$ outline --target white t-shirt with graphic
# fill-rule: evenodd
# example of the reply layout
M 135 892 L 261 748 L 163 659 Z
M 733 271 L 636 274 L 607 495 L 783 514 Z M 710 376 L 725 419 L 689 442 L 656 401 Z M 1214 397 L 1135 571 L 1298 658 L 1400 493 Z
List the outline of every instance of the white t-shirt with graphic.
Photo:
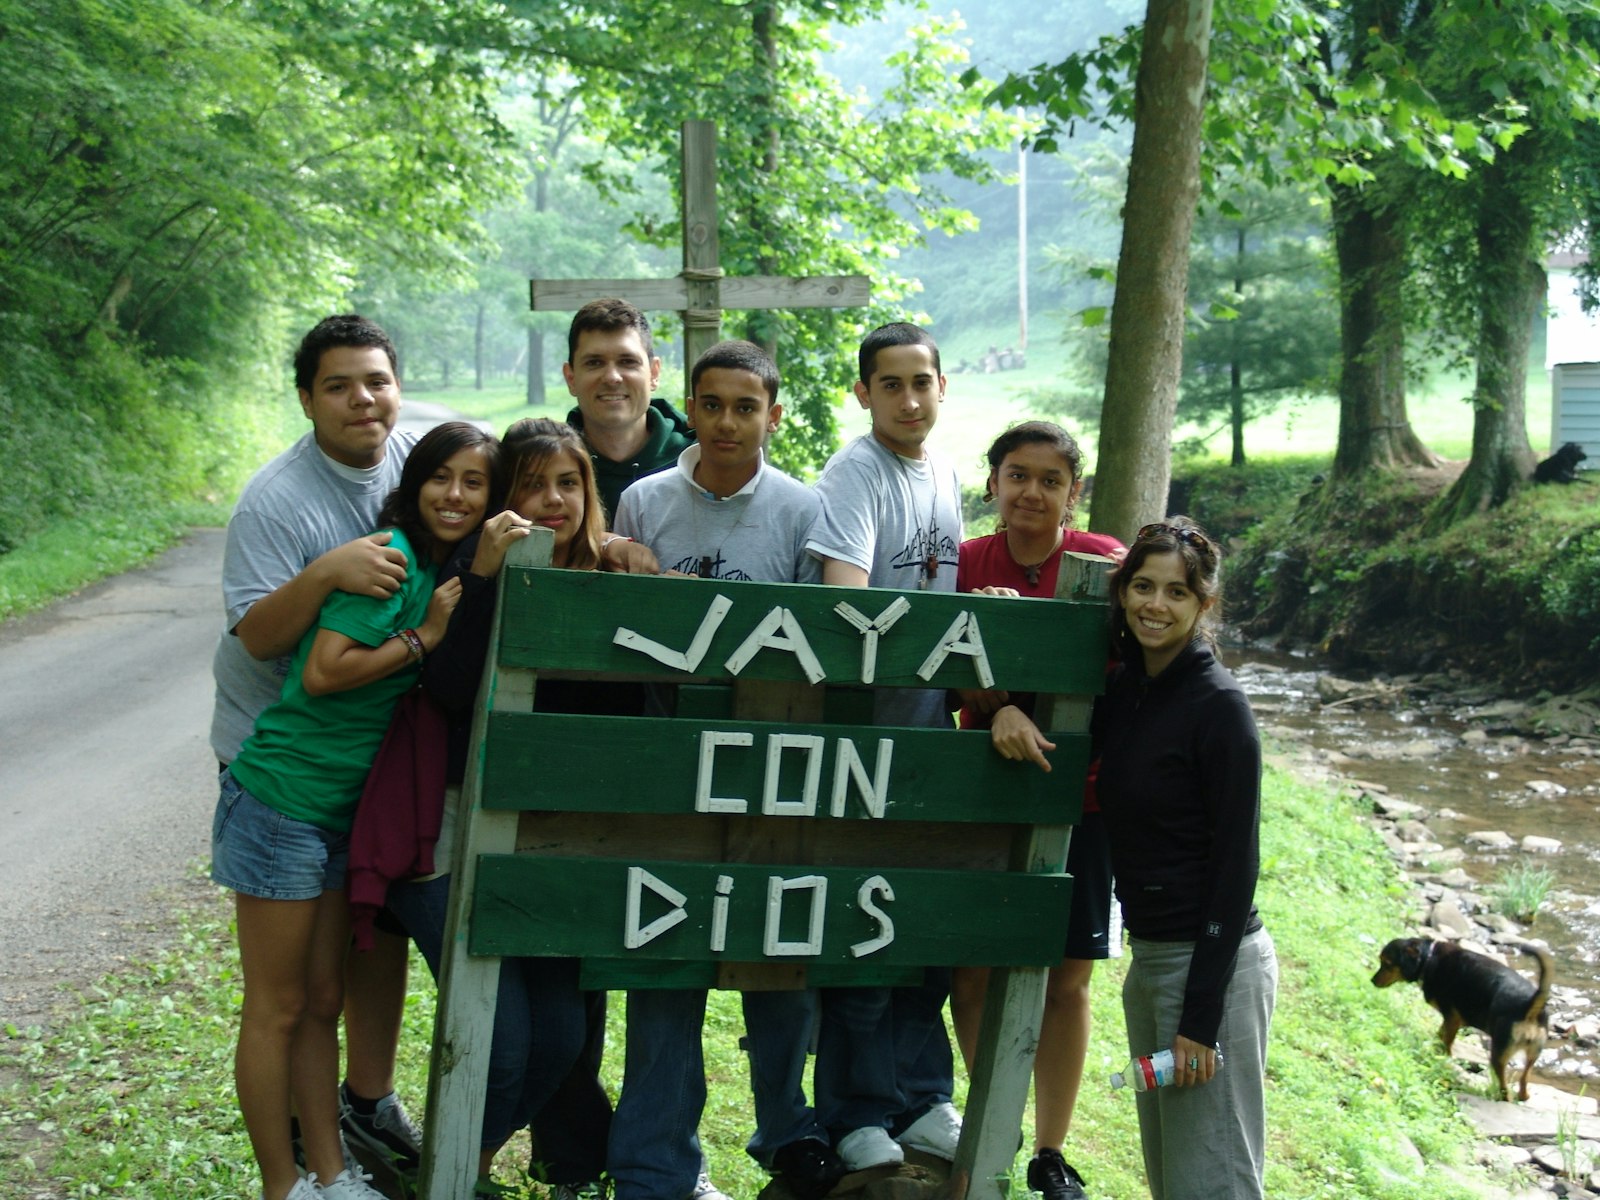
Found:
M 870 587 L 955 592 L 962 528 L 959 481 L 951 465 L 929 453 L 921 460 L 912 460 L 891 452 L 868 434 L 851 441 L 830 459 L 815 487 L 822 500 L 822 514 L 807 546 L 814 556 L 847 562 L 867 571 Z M 951 724 L 942 689 L 879 690 L 875 708 L 877 723 L 911 726 L 942 726 Z
M 819 496 L 808 487 L 762 461 L 752 479 L 734 495 L 719 500 L 693 479 L 702 448 L 697 444 L 684 449 L 674 469 L 641 479 L 622 493 L 613 530 L 650 547 L 663 568 L 710 579 L 813 583 L 821 581 L 820 563 L 806 551 L 820 507 Z

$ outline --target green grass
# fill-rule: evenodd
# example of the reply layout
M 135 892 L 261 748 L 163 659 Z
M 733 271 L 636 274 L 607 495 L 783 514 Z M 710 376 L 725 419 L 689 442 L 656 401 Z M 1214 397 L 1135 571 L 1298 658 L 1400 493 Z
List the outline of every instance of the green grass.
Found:
M 220 525 L 226 522 L 228 509 L 224 504 L 191 503 L 166 503 L 151 507 L 129 504 L 53 524 L 0 559 L 0 620 L 15 617 L 42 607 L 89 584 L 140 565 L 177 542 L 191 525 Z
M 1533 921 L 1555 882 L 1554 872 L 1548 868 L 1520 860 L 1502 870 L 1490 890 L 1497 912 L 1514 920 L 1525 923 Z
M 1264 796 L 1263 865 L 1258 902 L 1279 950 L 1281 983 L 1269 1057 L 1269 1194 L 1276 1199 L 1365 1197 L 1371 1200 L 1447 1200 L 1476 1195 L 1484 1170 L 1470 1165 L 1471 1132 L 1455 1112 L 1451 1069 L 1432 1038 L 1429 1012 L 1412 989 L 1374 990 L 1367 981 L 1378 944 L 1402 924 L 1402 881 L 1372 830 L 1356 821 L 1354 800 L 1271 771 Z M 8 1029 L 0 1045 L 0 1174 L 14 1195 L 202 1200 L 254 1196 L 257 1183 L 231 1087 L 231 1055 L 240 993 L 228 907 L 222 896 L 181 918 L 168 945 L 153 959 L 102 981 L 79 998 L 66 1024 L 48 1036 Z M 1127 960 L 1113 961 L 1094 983 L 1095 1031 L 1067 1156 L 1087 1175 L 1096 1198 L 1125 1200 L 1144 1195 L 1132 1102 L 1109 1089 L 1106 1076 L 1126 1059 L 1117 989 Z M 751 1123 L 737 997 L 714 994 L 704 1035 L 711 1095 L 701 1129 L 715 1180 L 732 1196 L 752 1197 L 766 1180 L 741 1151 Z M 434 1005 L 425 970 L 417 964 L 407 1005 L 401 1069 L 401 1091 L 420 1109 Z M 620 1000 L 613 1008 L 605 1071 L 614 1086 L 622 1058 Z M 528 1152 L 519 1140 L 500 1159 L 504 1178 Z M 1020 1158 L 1012 1194 L 1025 1192 Z

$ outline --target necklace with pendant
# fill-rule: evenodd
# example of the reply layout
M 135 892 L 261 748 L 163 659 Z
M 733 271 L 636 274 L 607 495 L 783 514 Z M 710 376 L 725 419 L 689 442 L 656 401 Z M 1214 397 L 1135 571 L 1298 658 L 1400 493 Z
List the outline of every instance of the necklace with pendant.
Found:
M 1029 586 L 1038 586 L 1042 568 L 1062 545 L 1062 538 L 1059 532 L 1055 544 L 1045 556 L 1033 564 L 1025 564 L 1018 560 L 1012 551 L 1008 537 L 1006 541 L 1006 548 L 1013 561 L 1022 571 Z
M 740 526 L 743 515 L 739 506 L 734 506 L 732 521 L 721 530 L 717 546 L 712 554 L 700 554 L 695 572 L 697 577 L 703 579 L 716 578 L 718 569 L 723 563 L 722 550 L 727 541 Z M 694 529 L 694 545 L 703 545 L 700 534 L 700 503 L 695 503 L 691 509 Z M 701 495 L 714 505 L 729 504 L 734 497 L 719 500 L 709 491 L 700 488 Z

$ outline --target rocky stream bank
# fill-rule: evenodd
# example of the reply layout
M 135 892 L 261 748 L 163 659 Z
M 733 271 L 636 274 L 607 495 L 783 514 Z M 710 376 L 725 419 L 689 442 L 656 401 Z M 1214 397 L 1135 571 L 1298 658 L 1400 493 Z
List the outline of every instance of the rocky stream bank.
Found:
M 1600 689 L 1511 700 L 1458 672 L 1347 679 L 1316 671 L 1306 659 L 1247 650 L 1232 656 L 1264 730 L 1291 770 L 1353 791 L 1369 809 L 1410 895 L 1406 927 L 1372 936 L 1372 972 L 1381 944 L 1392 936 L 1443 937 L 1527 971 L 1533 966 L 1516 945 L 1530 938 L 1547 944 L 1557 969 L 1548 1007 L 1550 1039 L 1535 1065 L 1527 1104 L 1499 1102 L 1488 1067 L 1487 1039 L 1465 1029 L 1454 1045 L 1460 1108 L 1480 1133 L 1479 1156 L 1499 1182 L 1493 1196 L 1600 1197 L 1600 969 L 1596 960 L 1600 907 Z M 1433 1021 L 1418 992 L 1417 1006 Z

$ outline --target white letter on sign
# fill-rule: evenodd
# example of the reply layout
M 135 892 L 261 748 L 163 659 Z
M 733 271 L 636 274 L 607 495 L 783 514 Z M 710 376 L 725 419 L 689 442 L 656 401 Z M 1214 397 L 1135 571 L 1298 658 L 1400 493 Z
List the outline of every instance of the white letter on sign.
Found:
M 762 808 L 763 815 L 813 816 L 816 812 L 820 775 L 825 744 L 824 738 L 816 735 L 774 734 L 767 737 L 767 757 Z M 806 771 L 801 800 L 779 801 L 778 795 L 783 751 L 789 747 L 806 751 Z
M 827 881 L 825 876 L 811 875 L 788 880 L 775 876 L 769 877 L 769 882 L 764 935 L 764 953 L 769 956 L 799 956 L 820 954 L 822 947 Z M 786 942 L 779 939 L 784 892 L 804 889 L 812 890 L 807 940 L 803 942 Z
M 851 739 L 841 738 L 838 743 L 830 812 L 835 817 L 843 817 L 850 783 L 854 779 L 869 817 L 881 819 L 885 813 L 894 743 L 889 739 L 879 739 L 874 779 L 869 785 L 861 758 Z
M 695 812 L 743 813 L 747 812 L 747 800 L 737 797 L 715 797 L 711 795 L 715 751 L 718 746 L 748 747 L 753 745 L 753 736 L 748 733 L 704 730 L 701 734 L 698 771 L 695 798 Z
M 624 942 L 626 949 L 637 949 L 688 918 L 684 908 L 687 896 L 646 870 L 637 866 L 628 868 L 626 907 L 626 925 Z M 642 891 L 646 887 L 673 906 L 670 911 L 643 928 L 639 925 Z
M 620 627 L 614 632 L 613 643 L 652 657 L 665 665 L 687 673 L 693 673 L 705 656 L 710 644 L 732 604 L 731 600 L 720 594 L 713 599 L 686 652 L 679 652 L 625 627 Z
M 924 680 L 930 680 L 951 653 L 967 655 L 972 658 L 979 683 L 984 688 L 993 688 L 994 677 L 987 658 L 976 617 L 971 612 L 961 612 L 940 641 L 929 654 L 916 674 Z
M 778 607 L 771 610 L 726 661 L 726 669 L 736 677 L 762 648 L 769 648 L 792 652 L 811 685 L 822 681 L 826 675 L 795 617 L 787 608 Z
M 850 946 L 851 956 L 859 958 L 875 952 L 891 944 L 894 939 L 894 926 L 891 918 L 874 902 L 873 894 L 877 893 L 886 901 L 893 901 L 894 895 L 891 886 L 881 875 L 875 875 L 864 882 L 858 891 L 857 905 L 863 912 L 877 920 L 879 928 L 878 935 Z
M 713 902 L 713 914 L 710 950 L 720 954 L 725 948 L 729 901 L 734 882 L 731 876 L 723 874 L 717 877 Z
M 835 611 L 864 637 L 860 678 L 861 683 L 874 683 L 876 659 L 880 635 L 887 632 L 911 607 L 905 597 L 899 597 L 877 616 L 871 620 L 847 602 L 841 602 L 835 606 Z

